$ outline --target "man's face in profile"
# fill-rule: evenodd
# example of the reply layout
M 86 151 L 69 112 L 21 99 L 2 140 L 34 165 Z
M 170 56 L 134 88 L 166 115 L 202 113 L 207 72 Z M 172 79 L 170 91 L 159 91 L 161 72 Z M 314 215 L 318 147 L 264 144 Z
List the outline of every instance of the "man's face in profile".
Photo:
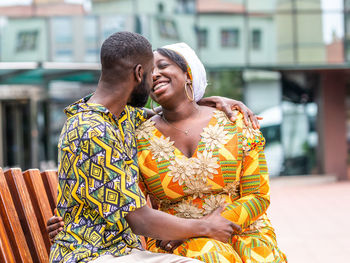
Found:
M 154 61 L 153 60 L 153 56 L 152 58 L 148 63 L 145 68 L 145 70 L 141 83 L 137 86 L 135 87 L 130 96 L 129 102 L 127 104 L 134 107 L 143 107 L 146 105 L 151 88 L 153 84 L 152 74 Z
M 138 86 L 135 87 L 130 96 L 129 102 L 127 104 L 134 107 L 143 107 L 146 105 L 148 98 L 150 90 L 150 86 L 147 82 L 147 78 L 149 74 L 145 73 L 143 74 L 143 78 L 141 82 Z

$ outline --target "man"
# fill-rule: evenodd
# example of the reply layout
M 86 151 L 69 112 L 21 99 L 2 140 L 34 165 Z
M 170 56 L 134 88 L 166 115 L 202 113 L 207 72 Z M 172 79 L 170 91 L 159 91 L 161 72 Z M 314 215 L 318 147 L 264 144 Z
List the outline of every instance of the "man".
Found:
M 64 110 L 68 118 L 63 128 L 59 141 L 59 161 L 58 214 L 64 218 L 64 228 L 56 237 L 50 253 L 50 262 L 128 262 L 198 262 L 198 261 L 169 254 L 158 254 L 140 250 L 140 243 L 137 234 L 165 240 L 174 240 L 200 236 L 206 236 L 226 242 L 234 232 L 240 231 L 240 227 L 220 216 L 221 209 L 202 219 L 186 219 L 178 218 L 150 208 L 146 204 L 145 198 L 138 186 L 138 171 L 134 133 L 135 129 L 145 119 L 144 111 L 133 107 L 142 107 L 146 103 L 152 82 L 153 54 L 150 43 L 140 35 L 128 32 L 118 32 L 109 37 L 101 46 L 101 55 L 102 73 L 95 93 L 69 106 Z

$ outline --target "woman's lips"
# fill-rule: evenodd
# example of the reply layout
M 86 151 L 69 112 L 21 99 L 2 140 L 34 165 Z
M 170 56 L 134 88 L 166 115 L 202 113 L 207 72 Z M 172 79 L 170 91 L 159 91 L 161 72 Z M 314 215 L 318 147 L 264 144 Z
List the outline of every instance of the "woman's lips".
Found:
M 170 83 L 166 82 L 162 82 L 160 83 L 155 86 L 154 85 L 153 92 L 156 95 L 163 92 L 166 88 L 166 86 Z

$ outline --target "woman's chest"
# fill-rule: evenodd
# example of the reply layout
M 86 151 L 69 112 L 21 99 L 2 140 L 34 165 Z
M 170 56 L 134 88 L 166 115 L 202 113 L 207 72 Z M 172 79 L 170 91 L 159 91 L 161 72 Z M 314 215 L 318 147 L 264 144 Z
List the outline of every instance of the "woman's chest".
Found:
M 227 137 L 225 142 L 221 141 L 223 144 L 208 143 L 208 140 L 200 140 L 194 155 L 190 158 L 186 157 L 181 151 L 165 138 L 157 138 L 161 141 L 154 145 L 150 144 L 147 151 L 143 151 L 139 156 L 139 162 L 141 175 L 145 184 L 149 191 L 159 199 L 178 199 L 187 196 L 197 197 L 206 194 L 210 194 L 219 192 L 229 185 L 238 183 L 241 171 L 242 155 L 242 149 L 240 149 L 238 141 L 239 139 L 236 134 Z

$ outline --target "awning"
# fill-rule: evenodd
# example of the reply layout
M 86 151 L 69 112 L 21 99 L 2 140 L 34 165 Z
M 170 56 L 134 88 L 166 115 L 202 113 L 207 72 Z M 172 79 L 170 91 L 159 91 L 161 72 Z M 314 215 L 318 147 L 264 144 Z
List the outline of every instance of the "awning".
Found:
M 13 84 L 30 85 L 42 85 L 46 86 L 48 82 L 55 80 L 80 82 L 85 83 L 97 83 L 100 75 L 100 63 L 71 63 L 49 62 L 0 62 L 0 85 L 9 85 Z

